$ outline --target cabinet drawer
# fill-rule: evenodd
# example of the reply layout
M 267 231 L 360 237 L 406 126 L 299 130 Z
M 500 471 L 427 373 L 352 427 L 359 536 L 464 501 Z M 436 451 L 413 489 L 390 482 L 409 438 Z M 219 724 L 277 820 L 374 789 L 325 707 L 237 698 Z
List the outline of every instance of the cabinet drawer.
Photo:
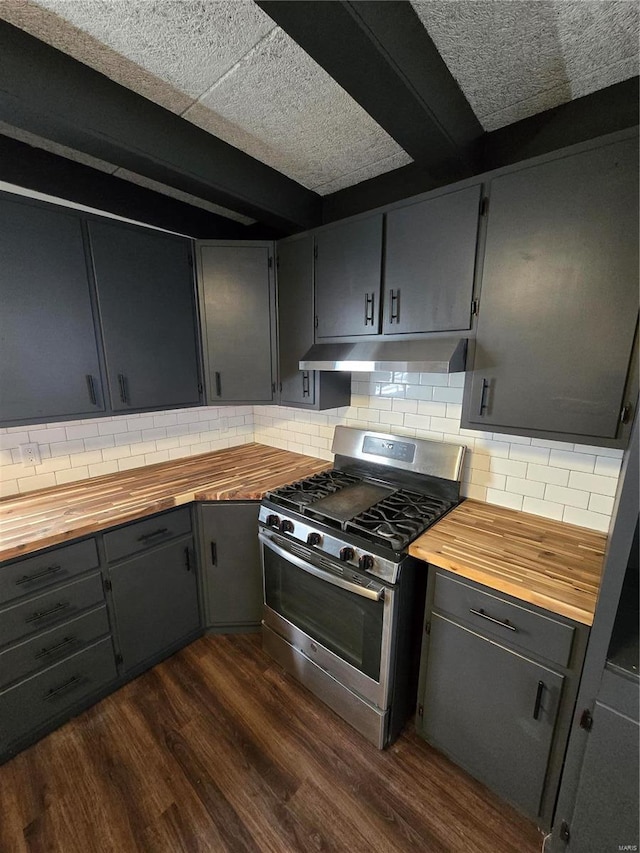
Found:
M 95 605 L 103 602 L 104 598 L 101 575 L 97 573 L 87 577 L 34 597 L 28 600 L 0 610 L 0 647 L 67 621 L 71 617 Z
M 574 627 L 511 602 L 491 593 L 482 591 L 441 572 L 437 571 L 434 599 L 434 609 L 444 612 L 462 621 L 476 630 L 505 644 L 526 650 L 563 666 L 568 666 L 575 631 Z
M 95 540 L 88 539 L 74 544 L 58 548 L 7 564 L 0 569 L 0 604 L 25 596 L 68 580 L 72 577 L 98 567 L 99 563 Z
M 106 533 L 103 538 L 108 561 L 113 562 L 174 538 L 190 533 L 191 529 L 191 519 L 189 506 L 136 522 L 123 528 Z
M 50 666 L 72 655 L 99 638 L 110 633 L 110 628 L 105 604 L 98 608 L 83 614 L 43 633 L 12 646 L 0 653 L 0 687 L 22 679 L 28 675 Z
M 4 751 L 12 742 L 24 737 L 96 691 L 117 677 L 111 638 L 105 638 L 97 643 L 0 693 L 0 752 Z

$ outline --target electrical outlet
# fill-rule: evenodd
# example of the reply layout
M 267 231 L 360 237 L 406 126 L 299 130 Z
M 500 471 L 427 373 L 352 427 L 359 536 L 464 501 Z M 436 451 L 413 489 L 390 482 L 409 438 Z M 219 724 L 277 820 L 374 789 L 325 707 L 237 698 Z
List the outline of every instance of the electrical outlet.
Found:
M 41 458 L 38 443 L 27 443 L 19 445 L 22 463 L 26 465 L 39 465 L 41 462 Z

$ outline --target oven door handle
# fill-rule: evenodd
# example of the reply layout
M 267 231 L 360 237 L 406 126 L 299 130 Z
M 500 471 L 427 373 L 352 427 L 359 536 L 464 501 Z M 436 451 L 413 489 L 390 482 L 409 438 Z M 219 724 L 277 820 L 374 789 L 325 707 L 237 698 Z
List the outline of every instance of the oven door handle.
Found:
M 262 543 L 276 553 L 302 570 L 319 578 L 333 585 L 362 597 L 375 601 L 380 601 L 384 599 L 385 587 L 374 583 L 366 587 L 350 581 L 321 568 L 313 563 L 303 559 L 289 550 L 278 545 L 270 538 L 260 533 L 259 538 Z

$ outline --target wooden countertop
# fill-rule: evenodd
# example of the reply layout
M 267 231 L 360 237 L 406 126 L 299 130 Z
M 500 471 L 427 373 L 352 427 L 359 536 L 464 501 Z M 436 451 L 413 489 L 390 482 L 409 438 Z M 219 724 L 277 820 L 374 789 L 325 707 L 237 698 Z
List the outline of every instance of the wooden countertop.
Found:
M 607 535 L 584 528 L 472 500 L 466 500 L 412 543 L 408 549 L 413 556 L 461 576 L 587 625 L 592 625 L 603 565 Z
M 327 461 L 263 445 L 252 443 L 214 452 L 134 469 L 128 471 L 41 490 L 0 500 L 0 560 L 6 560 L 99 531 L 103 529 L 194 501 L 245 500 L 260 500 L 265 492 L 331 467 Z

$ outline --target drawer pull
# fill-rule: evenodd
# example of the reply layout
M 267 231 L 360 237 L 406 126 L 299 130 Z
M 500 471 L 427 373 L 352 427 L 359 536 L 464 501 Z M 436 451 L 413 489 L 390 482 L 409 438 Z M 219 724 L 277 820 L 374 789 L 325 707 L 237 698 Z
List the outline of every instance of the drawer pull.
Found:
M 168 528 L 164 527 L 150 533 L 139 536 L 137 541 L 141 542 L 145 542 L 155 537 L 167 534 L 170 530 Z
M 486 620 L 506 628 L 516 633 L 518 629 L 510 623 L 508 619 L 503 621 L 490 616 L 486 614 L 483 608 L 478 610 L 471 608 L 469 612 Z
M 184 552 L 185 554 L 185 565 L 187 572 L 191 572 L 191 567 L 190 548 L 186 547 Z
M 15 581 L 15 585 L 21 585 L 42 579 L 50 575 L 57 573 L 62 569 L 62 565 L 53 565 L 42 571 L 32 575 L 25 575 Z
M 536 696 L 533 713 L 533 719 L 538 721 L 542 702 L 543 693 L 545 686 L 543 681 L 538 681 L 537 691 Z
M 77 637 L 65 637 L 62 641 L 50 647 L 44 647 L 35 655 L 35 659 L 41 659 L 57 652 L 67 646 L 75 644 L 77 641 Z
M 57 687 L 49 690 L 43 697 L 46 700 L 50 700 L 63 693 L 80 685 L 83 680 L 80 676 L 74 676 Z
M 213 539 L 210 544 L 211 552 L 211 561 L 213 566 L 217 566 L 217 544 Z
M 70 606 L 70 602 L 59 602 L 48 610 L 33 613 L 31 616 L 25 619 L 26 623 L 36 622 L 61 611 L 66 610 Z

